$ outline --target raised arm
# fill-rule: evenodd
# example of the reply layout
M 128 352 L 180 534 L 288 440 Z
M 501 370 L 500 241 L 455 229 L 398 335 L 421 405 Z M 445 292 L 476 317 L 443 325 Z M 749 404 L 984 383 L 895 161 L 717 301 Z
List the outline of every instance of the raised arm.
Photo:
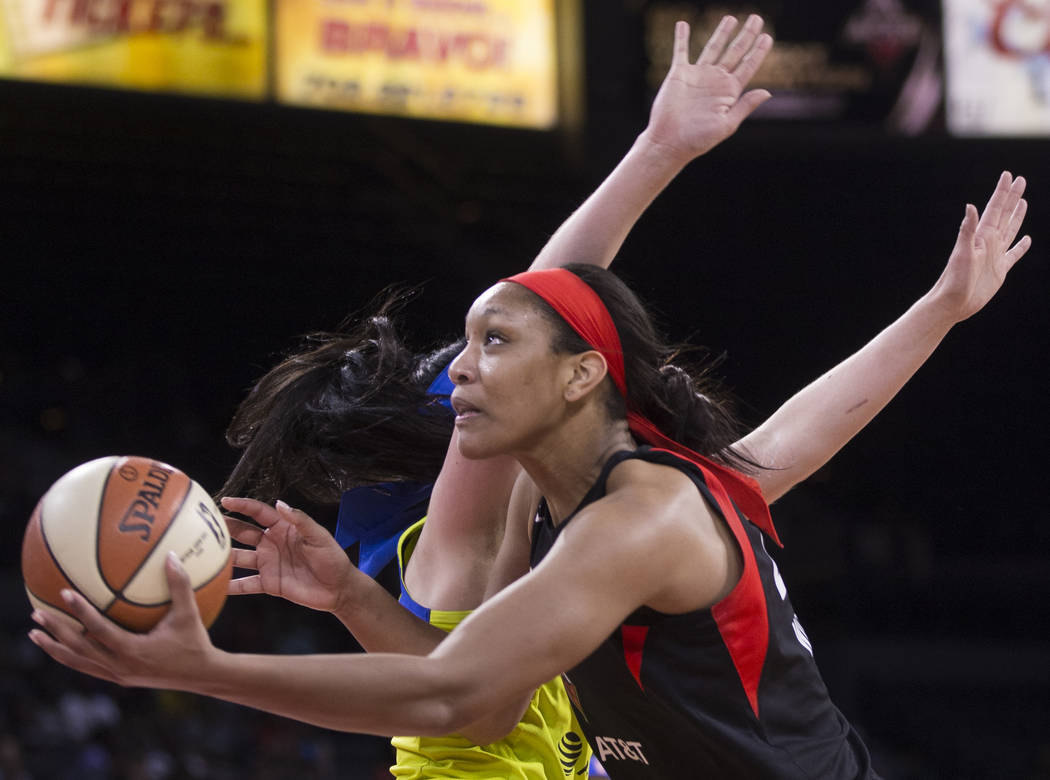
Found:
M 725 16 L 694 63 L 689 56 L 689 25 L 682 21 L 676 25 L 673 62 L 652 107 L 648 125 L 621 162 L 591 196 L 557 230 L 534 261 L 531 268 L 555 267 L 577 261 L 609 266 L 631 228 L 651 202 L 688 163 L 730 136 L 750 113 L 771 96 L 764 90 L 743 91 L 773 45 L 771 37 L 762 33 L 763 19 L 752 15 L 739 30 L 736 18 Z M 454 432 L 449 451 L 431 497 L 427 521 L 413 555 L 407 583 L 414 596 L 425 603 L 457 609 L 475 608 L 489 587 L 488 576 L 500 548 L 510 492 L 521 467 L 509 457 L 473 462 L 459 455 Z M 516 563 L 499 562 L 500 573 L 521 567 Z
M 1032 240 L 1027 236 L 1014 243 L 1026 213 L 1025 180 L 1004 171 L 981 217 L 970 203 L 946 267 L 932 289 L 864 347 L 792 397 L 767 420 L 737 445 L 770 469 L 756 475 L 767 501 L 774 501 L 825 463 L 884 408 L 931 354 L 953 326 L 978 312 L 998 291 L 1011 267 L 1028 251 Z
M 772 37 L 762 33 L 763 19 L 752 14 L 734 38 L 738 20 L 725 16 L 694 63 L 689 56 L 690 25 L 681 21 L 676 24 L 672 64 L 652 106 L 649 122 L 621 162 L 595 191 L 553 235 L 532 264 L 532 269 L 556 267 L 572 262 L 585 262 L 608 267 L 634 224 L 653 200 L 687 164 L 733 134 L 744 119 L 771 96 L 766 90 L 743 91 L 772 47 Z

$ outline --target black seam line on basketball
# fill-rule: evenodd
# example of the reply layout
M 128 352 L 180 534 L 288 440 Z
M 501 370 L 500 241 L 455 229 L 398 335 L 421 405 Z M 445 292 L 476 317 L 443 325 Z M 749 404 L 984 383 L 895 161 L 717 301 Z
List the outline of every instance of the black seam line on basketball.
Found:
M 137 575 L 145 564 L 161 544 L 166 535 L 174 524 L 174 519 L 178 516 L 192 491 L 193 486 L 193 482 L 186 474 L 187 484 L 186 490 L 174 511 L 170 513 L 171 520 L 160 535 L 153 547 L 147 555 L 145 555 L 136 567 L 127 578 L 121 588 L 115 591 L 118 598 L 132 604 L 137 603 L 124 598 L 124 591 Z M 151 461 L 151 463 L 160 463 L 157 461 Z
M 74 579 L 66 569 L 62 565 L 52 548 L 45 531 L 44 522 L 44 513 L 48 502 L 45 500 L 41 503 L 39 515 L 39 531 L 49 556 L 58 570 L 73 589 L 80 591 L 80 587 L 76 583 Z M 110 602 L 106 606 L 94 605 L 101 611 L 108 609 L 116 599 L 115 594 Z M 104 584 L 108 585 L 102 576 Z M 94 604 L 92 599 L 87 600 Z M 63 607 L 62 611 L 66 611 Z
M 112 585 L 106 575 L 105 570 L 102 565 L 100 549 L 101 545 L 101 536 L 99 524 L 99 519 L 103 518 L 103 509 L 105 505 L 105 501 L 111 478 L 117 465 L 122 459 L 121 457 L 116 457 L 111 465 L 107 476 L 103 483 L 103 487 L 99 501 L 99 505 L 96 511 L 96 543 L 95 547 L 96 569 L 104 583 L 115 595 L 115 597 L 119 596 L 119 590 Z
M 196 592 L 202 589 L 215 580 L 225 569 L 228 561 L 232 554 L 232 548 L 228 553 L 226 559 L 213 575 L 192 589 Z M 124 597 L 122 593 L 120 597 L 124 603 L 134 606 L 141 607 L 152 607 L 163 606 L 170 603 L 170 599 L 166 601 L 150 603 L 134 601 Z

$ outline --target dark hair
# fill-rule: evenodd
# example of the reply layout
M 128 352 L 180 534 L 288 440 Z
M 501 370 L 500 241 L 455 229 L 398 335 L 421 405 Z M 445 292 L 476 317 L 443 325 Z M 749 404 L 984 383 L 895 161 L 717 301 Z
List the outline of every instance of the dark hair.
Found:
M 686 366 L 672 362 L 695 348 L 684 345 L 667 345 L 658 332 L 650 315 L 635 293 L 611 271 L 589 264 L 570 264 L 564 267 L 578 276 L 596 292 L 607 308 L 620 337 L 623 352 L 627 395 L 626 401 L 609 380 L 606 398 L 611 418 L 625 418 L 628 405 L 648 418 L 666 435 L 700 453 L 732 467 L 752 473 L 761 466 L 730 446 L 743 435 L 744 429 L 733 413 L 731 398 L 713 373 L 718 361 L 709 361 L 704 365 Z M 554 329 L 551 347 L 556 353 L 573 354 L 592 349 L 547 302 L 533 295 L 535 303 Z
M 390 481 L 434 482 L 441 468 L 453 428 L 453 414 L 425 391 L 462 347 L 462 342 L 451 343 L 421 354 L 408 348 L 399 335 L 397 316 L 413 291 L 389 288 L 371 307 L 373 312 L 356 322 L 350 317 L 334 331 L 305 335 L 298 350 L 287 355 L 257 381 L 236 411 L 225 436 L 230 445 L 244 451 L 218 495 L 250 496 L 269 503 L 291 489 L 310 502 L 324 505 L 338 502 L 343 491 L 352 487 Z

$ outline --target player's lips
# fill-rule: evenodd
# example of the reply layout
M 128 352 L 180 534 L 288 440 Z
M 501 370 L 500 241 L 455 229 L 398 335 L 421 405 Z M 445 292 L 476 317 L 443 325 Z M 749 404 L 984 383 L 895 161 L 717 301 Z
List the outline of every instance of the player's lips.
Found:
M 459 422 L 475 416 L 481 413 L 480 409 L 464 399 L 460 396 L 453 394 L 451 398 L 451 404 L 453 409 L 456 414 L 456 421 Z

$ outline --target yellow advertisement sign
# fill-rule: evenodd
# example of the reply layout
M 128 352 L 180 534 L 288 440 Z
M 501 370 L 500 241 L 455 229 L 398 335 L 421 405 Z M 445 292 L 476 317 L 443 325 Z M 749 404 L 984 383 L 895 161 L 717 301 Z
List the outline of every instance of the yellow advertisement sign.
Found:
M 0 77 L 159 91 L 260 99 L 267 95 L 267 0 L 0 0 Z
M 537 128 L 550 128 L 558 121 L 558 63 L 556 37 L 555 0 L 276 0 L 276 99 L 284 103 L 361 112 Z

